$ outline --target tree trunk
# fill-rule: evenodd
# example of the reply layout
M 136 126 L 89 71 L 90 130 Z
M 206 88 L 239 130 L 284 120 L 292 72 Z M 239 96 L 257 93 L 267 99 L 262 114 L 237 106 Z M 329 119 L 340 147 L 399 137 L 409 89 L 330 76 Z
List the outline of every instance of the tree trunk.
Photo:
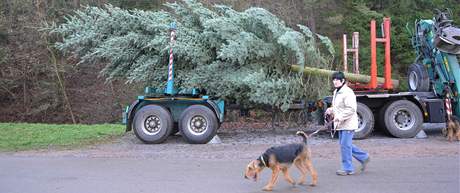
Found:
M 80 8 L 80 0 L 73 0 L 74 7 L 77 9 Z
M 51 61 L 50 62 L 54 65 L 54 69 L 58 82 L 60 88 L 63 95 L 64 100 L 67 107 L 72 120 L 72 123 L 75 124 L 77 123 L 75 117 L 73 113 L 72 107 L 70 103 L 69 97 L 67 95 L 66 89 L 63 80 L 62 81 L 61 76 L 59 73 L 59 69 L 56 57 L 52 49 L 48 46 L 47 45 L 47 49 L 49 52 L 50 56 L 49 56 Z M 48 40 L 49 39 L 45 38 L 45 42 L 48 42 Z
M 51 45 L 48 39 L 48 37 L 45 33 L 43 36 L 44 43 L 49 54 L 49 62 L 51 62 L 52 63 L 54 67 L 54 71 L 58 82 L 59 87 L 61 90 L 64 99 L 64 103 L 66 104 L 68 110 L 73 124 L 77 124 L 70 102 L 69 97 L 68 97 L 64 83 L 64 80 L 61 79 L 61 76 L 59 72 L 59 68 L 55 53 L 49 45 Z M 39 21 L 46 22 L 46 7 L 40 6 L 42 1 L 38 0 L 36 5 L 38 18 Z M 79 7 L 80 3 L 80 1 L 78 0 L 74 0 L 74 5 Z M 40 8 L 43 7 L 42 9 Z
M 316 26 L 316 22 L 315 18 L 314 13 L 312 10 L 309 14 L 308 21 L 308 26 L 313 33 L 317 33 Z
M 308 67 L 304 67 L 303 71 L 304 73 L 309 75 L 324 76 L 332 76 L 332 75 L 335 71 L 328 70 L 316 68 Z M 370 81 L 370 76 L 360 74 L 346 73 L 345 72 L 345 77 L 352 82 L 367 83 L 371 82 Z M 301 67 L 297 65 L 291 65 L 291 69 L 296 72 L 298 72 L 302 71 Z M 392 81 L 394 88 L 398 88 L 399 86 L 399 80 L 396 80 L 392 79 Z M 384 82 L 384 78 L 382 78 L 378 77 L 377 80 L 379 84 L 383 84 Z

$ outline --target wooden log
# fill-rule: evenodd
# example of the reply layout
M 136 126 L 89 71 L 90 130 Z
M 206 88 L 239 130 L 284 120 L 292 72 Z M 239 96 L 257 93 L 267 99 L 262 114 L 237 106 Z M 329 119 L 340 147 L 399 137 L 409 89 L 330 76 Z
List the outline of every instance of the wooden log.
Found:
M 335 71 L 328 70 L 324 69 L 308 67 L 306 65 L 303 70 L 302 68 L 298 65 L 291 65 L 291 69 L 296 72 L 298 72 L 302 71 L 302 69 L 305 74 L 311 75 L 322 76 L 326 76 L 330 77 Z M 365 83 L 369 83 L 370 81 L 370 76 L 366 75 L 350 73 L 344 72 L 345 76 L 349 81 L 354 82 Z M 398 89 L 399 85 L 399 80 L 392 79 L 393 87 Z M 377 80 L 379 84 L 383 84 L 384 82 L 384 78 L 378 77 Z

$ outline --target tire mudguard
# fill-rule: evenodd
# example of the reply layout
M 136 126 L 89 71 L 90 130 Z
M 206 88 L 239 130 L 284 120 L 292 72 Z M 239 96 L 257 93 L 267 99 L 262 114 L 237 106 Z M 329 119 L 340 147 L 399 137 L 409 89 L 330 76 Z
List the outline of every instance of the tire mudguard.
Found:
M 214 101 L 208 100 L 207 103 L 211 106 L 215 113 L 220 123 L 222 123 L 224 121 L 224 117 L 225 109 L 224 111 L 225 105 L 225 104 L 223 100 L 219 99 L 220 100 Z
M 139 100 L 136 100 L 127 108 L 125 112 L 123 112 L 123 123 L 126 124 L 126 128 L 125 132 L 132 130 L 133 112 L 142 101 L 143 100 L 137 99 Z

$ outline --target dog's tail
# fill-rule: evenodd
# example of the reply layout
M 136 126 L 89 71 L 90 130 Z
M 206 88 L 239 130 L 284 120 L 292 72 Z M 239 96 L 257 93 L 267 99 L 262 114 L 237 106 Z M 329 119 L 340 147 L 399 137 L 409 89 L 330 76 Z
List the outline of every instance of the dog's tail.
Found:
M 304 144 L 307 145 L 308 143 L 308 136 L 305 132 L 301 131 L 297 131 L 296 134 L 297 135 L 301 136 L 303 139 Z
M 445 134 L 446 135 L 448 140 L 450 141 L 455 140 L 455 139 L 460 140 L 460 123 L 456 117 L 453 117 L 448 121 Z

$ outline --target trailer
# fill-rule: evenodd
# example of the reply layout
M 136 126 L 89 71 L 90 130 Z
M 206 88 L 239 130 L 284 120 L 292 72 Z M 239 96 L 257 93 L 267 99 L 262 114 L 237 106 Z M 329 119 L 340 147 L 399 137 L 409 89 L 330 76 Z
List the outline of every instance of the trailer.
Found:
M 127 106 L 123 114 L 123 123 L 126 124 L 126 131 L 133 130 L 136 136 L 145 143 L 163 143 L 169 136 L 179 132 L 186 141 L 193 144 L 201 144 L 209 142 L 215 136 L 220 125 L 224 120 L 225 104 L 224 100 L 207 96 L 203 90 L 196 88 L 177 90 L 174 87 L 174 60 L 173 47 L 176 37 L 176 24 L 171 22 L 170 31 L 170 44 L 167 87 L 163 89 L 159 88 L 145 87 L 145 95 L 139 96 L 131 105 Z

